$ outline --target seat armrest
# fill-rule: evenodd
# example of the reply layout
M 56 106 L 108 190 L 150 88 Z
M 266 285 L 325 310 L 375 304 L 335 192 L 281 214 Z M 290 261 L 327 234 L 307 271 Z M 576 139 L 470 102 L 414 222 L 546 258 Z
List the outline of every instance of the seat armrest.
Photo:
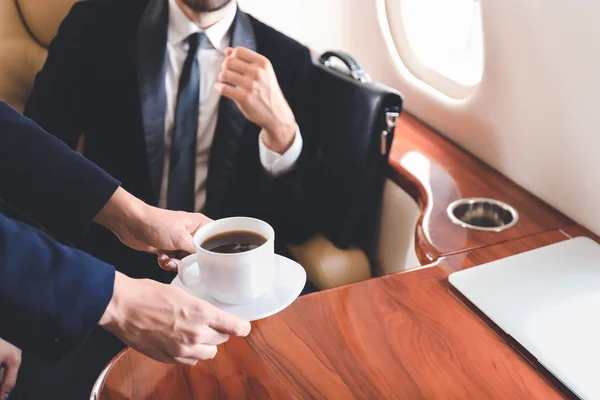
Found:
M 303 244 L 295 246 L 288 246 L 293 257 L 303 266 L 306 271 L 308 280 L 312 283 L 319 289 L 327 289 L 372 278 L 370 264 L 365 254 L 362 250 L 356 248 L 344 250 L 337 248 L 334 244 L 321 234 L 317 234 Z

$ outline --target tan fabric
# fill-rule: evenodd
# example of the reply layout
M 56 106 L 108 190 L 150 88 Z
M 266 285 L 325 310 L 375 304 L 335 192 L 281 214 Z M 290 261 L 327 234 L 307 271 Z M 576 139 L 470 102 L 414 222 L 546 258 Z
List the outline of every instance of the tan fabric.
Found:
M 0 5 L 0 99 L 4 100 L 21 112 L 31 88 L 36 73 L 43 65 L 46 55 L 46 51 L 32 40 L 21 22 L 13 0 L 1 0 Z
M 25 102 L 31 90 L 35 76 L 42 67 L 46 57 L 46 49 L 38 44 L 28 33 L 19 16 L 14 0 L 1 0 L 0 5 L 0 98 L 21 112 Z M 45 44 L 49 43 L 56 33 L 58 26 L 75 0 L 18 0 L 30 28 L 39 40 Z
M 300 246 L 290 246 L 290 252 L 299 263 L 303 266 L 307 273 L 308 280 L 320 289 L 327 289 L 364 280 L 371 278 L 371 270 L 369 262 L 364 252 L 358 249 L 341 250 L 337 247 L 321 234 L 318 234 Z
M 60 24 L 76 0 L 18 0 L 22 10 L 25 19 L 33 34 L 43 45 L 47 47 L 55 36 Z M 7 1 L 15 1 L 13 0 L 4 0 Z

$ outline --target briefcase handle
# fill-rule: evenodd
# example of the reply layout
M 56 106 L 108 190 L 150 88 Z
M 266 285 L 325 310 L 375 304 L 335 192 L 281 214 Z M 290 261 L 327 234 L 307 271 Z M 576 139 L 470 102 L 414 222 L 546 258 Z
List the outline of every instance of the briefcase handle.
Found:
M 320 56 L 319 61 L 325 67 L 333 69 L 339 72 L 343 72 L 333 66 L 332 62 L 332 58 L 336 58 L 342 61 L 348 68 L 350 72 L 349 75 L 351 77 L 355 80 L 359 81 L 363 83 L 368 83 L 372 81 L 369 75 L 362 69 L 358 63 L 352 56 L 347 53 L 339 51 L 327 51 Z

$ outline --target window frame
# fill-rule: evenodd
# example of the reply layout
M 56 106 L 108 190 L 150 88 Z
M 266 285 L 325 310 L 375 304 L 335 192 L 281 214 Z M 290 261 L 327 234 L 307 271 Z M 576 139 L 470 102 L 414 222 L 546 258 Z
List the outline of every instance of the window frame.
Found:
M 483 80 L 485 73 L 485 47 L 482 52 L 483 62 L 482 75 L 480 81 L 472 85 L 464 84 L 454 80 L 424 64 L 414 52 L 409 42 L 403 22 L 402 5 L 403 0 L 381 0 L 380 4 L 384 9 L 386 26 L 382 26 L 384 30 L 388 30 L 389 38 L 391 41 L 392 47 L 391 51 L 396 51 L 396 55 L 409 73 L 415 78 L 437 91 L 451 98 L 459 100 L 467 98 L 473 95 Z

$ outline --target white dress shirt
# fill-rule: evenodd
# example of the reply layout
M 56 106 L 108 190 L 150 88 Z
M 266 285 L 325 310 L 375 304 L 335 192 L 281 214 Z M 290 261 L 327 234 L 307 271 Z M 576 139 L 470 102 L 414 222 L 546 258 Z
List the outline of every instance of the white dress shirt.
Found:
M 209 157 L 218 118 L 218 107 L 220 96 L 213 87 L 221 70 L 221 65 L 225 58 L 224 51 L 231 43 L 231 27 L 236 14 L 236 8 L 231 6 L 223 19 L 204 31 L 207 39 L 197 55 L 200 69 L 200 89 L 195 178 L 195 210 L 201 211 L 205 204 Z M 166 56 L 167 60 L 165 83 L 166 101 L 164 162 L 159 201 L 159 206 L 166 209 L 171 144 L 173 132 L 176 102 L 180 76 L 187 53 L 187 37 L 196 32 L 202 32 L 184 13 L 174 0 L 169 0 L 169 15 Z M 273 176 L 279 176 L 293 169 L 302 149 L 302 137 L 297 127 L 294 143 L 284 154 L 279 154 L 266 147 L 259 136 L 258 144 L 261 163 L 266 172 Z

